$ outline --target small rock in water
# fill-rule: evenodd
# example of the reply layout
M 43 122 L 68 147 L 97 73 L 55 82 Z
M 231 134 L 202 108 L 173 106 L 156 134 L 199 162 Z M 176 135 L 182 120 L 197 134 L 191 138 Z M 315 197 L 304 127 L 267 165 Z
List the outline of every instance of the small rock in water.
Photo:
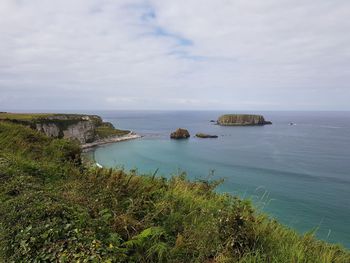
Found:
M 211 135 L 202 133 L 198 133 L 197 132 L 196 137 L 201 138 L 218 138 L 218 136 L 216 135 Z
M 178 129 L 174 132 L 171 133 L 170 136 L 171 139 L 186 139 L 190 137 L 190 135 L 188 131 L 188 130 L 180 128 Z

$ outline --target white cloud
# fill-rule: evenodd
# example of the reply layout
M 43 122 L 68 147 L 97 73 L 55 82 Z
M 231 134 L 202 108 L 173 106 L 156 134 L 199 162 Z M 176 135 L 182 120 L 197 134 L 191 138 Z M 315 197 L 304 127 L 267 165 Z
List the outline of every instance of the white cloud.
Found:
M 174 109 L 178 107 L 191 109 L 325 109 L 350 109 L 350 34 L 350 2 L 346 0 L 325 1 L 296 0 L 218 0 L 214 1 L 192 0 L 152 0 L 148 1 L 138 0 L 79 0 L 73 1 L 1 0 L 0 8 L 0 109 L 31 108 L 83 109 L 122 108 L 155 108 Z

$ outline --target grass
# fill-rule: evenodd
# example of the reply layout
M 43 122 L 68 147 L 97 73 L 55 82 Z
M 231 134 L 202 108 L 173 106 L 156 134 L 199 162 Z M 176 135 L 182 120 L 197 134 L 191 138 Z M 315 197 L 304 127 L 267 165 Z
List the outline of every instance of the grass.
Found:
M 108 138 L 111 137 L 127 135 L 131 131 L 125 130 L 115 129 L 112 125 L 112 127 L 108 125 L 102 125 L 96 128 L 96 133 L 100 139 Z
M 256 211 L 250 202 L 230 195 L 216 193 L 215 188 L 219 182 L 188 181 L 183 173 L 168 179 L 147 175 L 140 175 L 133 171 L 98 168 L 81 162 L 79 145 L 66 140 L 49 138 L 38 132 L 17 124 L 0 122 L 0 262 L 174 262 L 202 262 L 206 263 L 223 262 L 350 262 L 349 251 L 337 245 L 328 244 L 314 238 L 312 233 L 301 235 Z
M 44 121 L 49 117 L 56 117 L 54 116 L 60 117 L 64 116 L 69 120 L 81 120 L 82 117 L 86 116 L 90 116 L 91 120 L 96 122 L 96 126 L 102 123 L 102 121 L 98 116 L 94 115 L 74 114 L 67 114 L 47 113 L 18 113 L 0 112 L 0 120 L 22 121 Z
M 0 120 L 13 120 L 26 121 L 30 121 L 34 120 L 51 116 L 55 115 L 54 114 L 36 113 L 9 113 L 1 112 L 0 115 Z

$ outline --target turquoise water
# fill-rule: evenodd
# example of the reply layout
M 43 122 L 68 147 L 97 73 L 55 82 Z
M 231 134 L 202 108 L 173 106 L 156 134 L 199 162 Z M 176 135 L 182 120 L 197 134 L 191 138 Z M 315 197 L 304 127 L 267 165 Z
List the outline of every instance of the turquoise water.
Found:
M 238 194 L 243 197 L 250 198 L 262 209 L 285 224 L 303 232 L 318 228 L 317 233 L 318 237 L 331 242 L 340 243 L 350 248 L 350 112 L 265 112 L 261 113 L 274 124 L 258 127 L 221 127 L 208 122 L 225 112 L 183 112 L 121 111 L 117 112 L 95 112 L 119 128 L 130 129 L 145 136 L 141 139 L 113 144 L 98 148 L 94 153 L 95 161 L 107 167 L 123 166 L 127 169 L 137 168 L 139 172 L 153 172 L 159 168 L 158 175 L 168 176 L 185 170 L 190 179 L 226 179 L 217 191 Z M 179 127 L 187 128 L 192 135 L 201 132 L 219 135 L 219 139 L 200 139 L 192 137 L 188 140 L 177 141 L 169 139 L 169 133 Z M 209 175 L 214 171 L 214 177 Z M 290 122 L 297 124 L 291 126 Z

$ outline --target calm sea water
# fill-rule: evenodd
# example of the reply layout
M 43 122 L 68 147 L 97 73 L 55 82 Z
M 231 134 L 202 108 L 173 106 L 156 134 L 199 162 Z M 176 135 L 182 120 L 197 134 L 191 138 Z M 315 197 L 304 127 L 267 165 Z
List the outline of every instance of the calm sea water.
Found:
M 159 168 L 158 175 L 169 177 L 182 171 L 186 171 L 190 179 L 225 179 L 224 183 L 217 189 L 221 192 L 227 192 L 252 199 L 258 207 L 281 222 L 302 232 L 317 228 L 317 236 L 330 242 L 340 243 L 349 248 L 350 244 L 350 112 L 261 112 L 267 120 L 271 120 L 273 125 L 258 127 L 221 127 L 208 122 L 212 119 L 216 120 L 223 112 L 120 111 L 114 112 L 95 112 L 118 127 L 132 130 L 145 136 L 141 139 L 113 144 L 96 149 L 93 156 L 97 162 L 108 167 L 122 166 L 128 169 L 137 168 L 140 173 L 153 172 Z M 169 134 L 178 127 L 187 128 L 193 136 L 196 132 L 201 132 L 219 135 L 219 139 L 200 139 L 192 137 L 188 140 L 177 141 L 169 139 Z M 209 176 L 214 170 L 214 176 Z M 297 124 L 291 126 L 290 122 Z

